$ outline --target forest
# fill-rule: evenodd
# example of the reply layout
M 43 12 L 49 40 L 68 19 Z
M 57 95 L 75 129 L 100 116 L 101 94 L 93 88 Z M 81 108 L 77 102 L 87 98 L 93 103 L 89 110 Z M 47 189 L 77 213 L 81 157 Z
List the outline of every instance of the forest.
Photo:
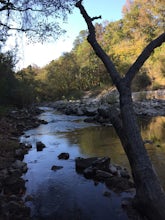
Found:
M 60 57 L 41 68 L 35 65 L 31 65 L 18 71 L 15 70 L 15 57 L 18 55 L 12 51 L 5 52 L 0 54 L 0 105 L 15 105 L 20 108 L 25 107 L 33 103 L 47 101 L 53 101 L 61 99 L 77 99 L 81 97 L 85 91 L 92 90 L 101 90 L 113 87 L 113 84 L 103 64 L 96 55 L 86 39 L 88 34 L 88 30 L 82 30 L 75 39 L 72 51 L 65 53 Z M 142 2 L 141 0 L 134 1 L 126 1 L 122 11 L 123 15 L 122 19 L 115 21 L 104 21 L 99 24 L 98 20 L 95 24 L 96 36 L 97 40 L 104 50 L 111 58 L 119 72 L 124 76 L 130 66 L 148 43 L 165 30 L 165 16 L 164 15 L 165 11 L 163 1 L 150 1 L 146 0 Z M 132 91 L 154 90 L 164 88 L 165 82 L 165 60 L 164 53 L 165 45 L 156 49 L 138 73 L 132 83 Z

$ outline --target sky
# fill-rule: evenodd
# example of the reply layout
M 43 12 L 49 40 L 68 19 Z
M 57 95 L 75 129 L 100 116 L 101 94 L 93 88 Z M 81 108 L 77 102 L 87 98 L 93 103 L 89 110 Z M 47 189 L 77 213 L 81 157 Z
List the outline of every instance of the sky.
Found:
M 61 27 L 66 30 L 66 34 L 62 36 L 57 40 L 53 43 L 45 44 L 38 43 L 34 44 L 28 44 L 24 42 L 23 41 L 23 46 L 21 58 L 20 62 L 18 64 L 18 69 L 22 68 L 35 64 L 40 67 L 42 67 L 49 63 L 51 61 L 56 59 L 61 56 L 64 52 L 70 52 L 73 46 L 73 43 L 76 38 L 81 30 L 86 30 L 87 28 L 86 24 L 80 13 L 78 8 L 75 8 L 72 14 L 68 16 L 68 22 Z M 106 20 L 111 21 L 119 20 L 122 16 L 122 7 L 124 4 L 126 0 L 84 0 L 83 3 L 88 13 L 91 17 L 98 16 L 102 15 L 102 19 L 98 20 L 98 22 L 101 22 Z

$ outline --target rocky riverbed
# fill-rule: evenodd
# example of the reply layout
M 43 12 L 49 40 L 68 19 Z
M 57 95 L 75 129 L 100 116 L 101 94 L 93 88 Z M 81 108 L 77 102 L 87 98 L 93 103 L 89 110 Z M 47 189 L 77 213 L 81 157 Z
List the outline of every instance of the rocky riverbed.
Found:
M 21 177 L 23 173 L 27 171 L 27 167 L 26 163 L 22 162 L 24 156 L 32 146 L 19 143 L 19 137 L 25 130 L 36 127 L 40 124 L 45 122 L 40 120 L 36 117 L 41 111 L 35 108 L 30 108 L 32 109 L 28 109 L 18 110 L 16 109 L 11 111 L 4 117 L 0 117 L 0 125 L 1 123 L 0 130 L 0 219 L 7 219 L 11 220 L 18 219 L 25 219 L 25 220 L 30 218 L 30 209 L 24 205 L 24 201 L 22 200 L 22 196 L 26 190 L 25 185 L 25 181 Z
M 55 108 L 55 109 L 68 115 L 76 115 L 81 116 L 85 115 L 88 116 L 87 122 L 98 122 L 102 124 L 110 123 L 110 119 L 108 115 L 109 109 L 115 108 L 118 113 L 120 113 L 119 101 L 116 94 L 113 93 L 113 97 L 111 93 L 108 99 L 107 96 L 98 97 L 92 98 L 88 98 L 80 100 L 68 101 L 65 100 L 52 103 L 47 103 L 47 106 L 50 106 Z M 151 117 L 160 116 L 165 116 L 165 99 L 145 99 L 140 101 L 134 100 L 133 103 L 135 113 L 139 116 L 147 116 Z

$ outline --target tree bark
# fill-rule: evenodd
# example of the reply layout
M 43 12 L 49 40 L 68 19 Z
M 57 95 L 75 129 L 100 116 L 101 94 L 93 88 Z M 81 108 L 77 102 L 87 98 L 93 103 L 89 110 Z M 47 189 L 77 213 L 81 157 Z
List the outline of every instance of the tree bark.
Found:
M 131 67 L 127 73 L 125 77 L 122 78 L 117 71 L 113 63 L 98 43 L 95 36 L 95 29 L 92 23 L 93 20 L 99 17 L 90 18 L 83 6 L 81 0 L 76 5 L 79 9 L 85 20 L 88 26 L 89 33 L 88 38 L 88 42 L 90 43 L 98 57 L 101 59 L 110 75 L 119 92 L 120 96 L 120 103 L 121 119 L 111 111 L 109 112 L 112 123 L 121 141 L 123 147 L 128 158 L 131 168 L 133 177 L 136 187 L 135 205 L 148 219 L 153 220 L 165 220 L 165 194 L 162 188 L 156 173 L 149 158 L 142 139 L 136 118 L 133 108 L 133 104 L 131 94 L 131 83 L 135 75 L 156 47 L 160 46 L 165 40 L 165 32 L 156 39 L 149 44 L 143 51 L 135 62 Z

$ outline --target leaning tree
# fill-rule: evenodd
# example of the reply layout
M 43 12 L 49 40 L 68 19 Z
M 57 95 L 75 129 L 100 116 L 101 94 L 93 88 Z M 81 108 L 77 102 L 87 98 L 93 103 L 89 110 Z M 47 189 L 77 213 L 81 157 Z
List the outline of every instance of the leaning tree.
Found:
M 112 123 L 121 141 L 123 147 L 128 158 L 131 168 L 133 177 L 136 187 L 135 206 L 149 219 L 154 220 L 158 219 L 163 220 L 165 219 L 165 194 L 158 179 L 157 175 L 155 171 L 149 158 L 143 142 L 137 122 L 135 113 L 133 108 L 133 104 L 131 92 L 131 85 L 132 81 L 144 63 L 150 56 L 154 49 L 160 46 L 165 40 L 165 33 L 163 33 L 158 37 L 150 43 L 149 43 L 126 73 L 125 76 L 121 76 L 115 67 L 109 56 L 105 52 L 102 48 L 97 41 L 96 36 L 95 28 L 92 22 L 96 19 L 101 17 L 90 17 L 82 4 L 83 0 L 79 0 L 76 4 L 85 20 L 86 24 L 87 24 L 89 33 L 87 39 L 90 44 L 94 50 L 97 56 L 101 59 L 105 66 L 111 78 L 119 93 L 120 101 L 120 116 L 113 111 L 109 111 L 109 115 Z

